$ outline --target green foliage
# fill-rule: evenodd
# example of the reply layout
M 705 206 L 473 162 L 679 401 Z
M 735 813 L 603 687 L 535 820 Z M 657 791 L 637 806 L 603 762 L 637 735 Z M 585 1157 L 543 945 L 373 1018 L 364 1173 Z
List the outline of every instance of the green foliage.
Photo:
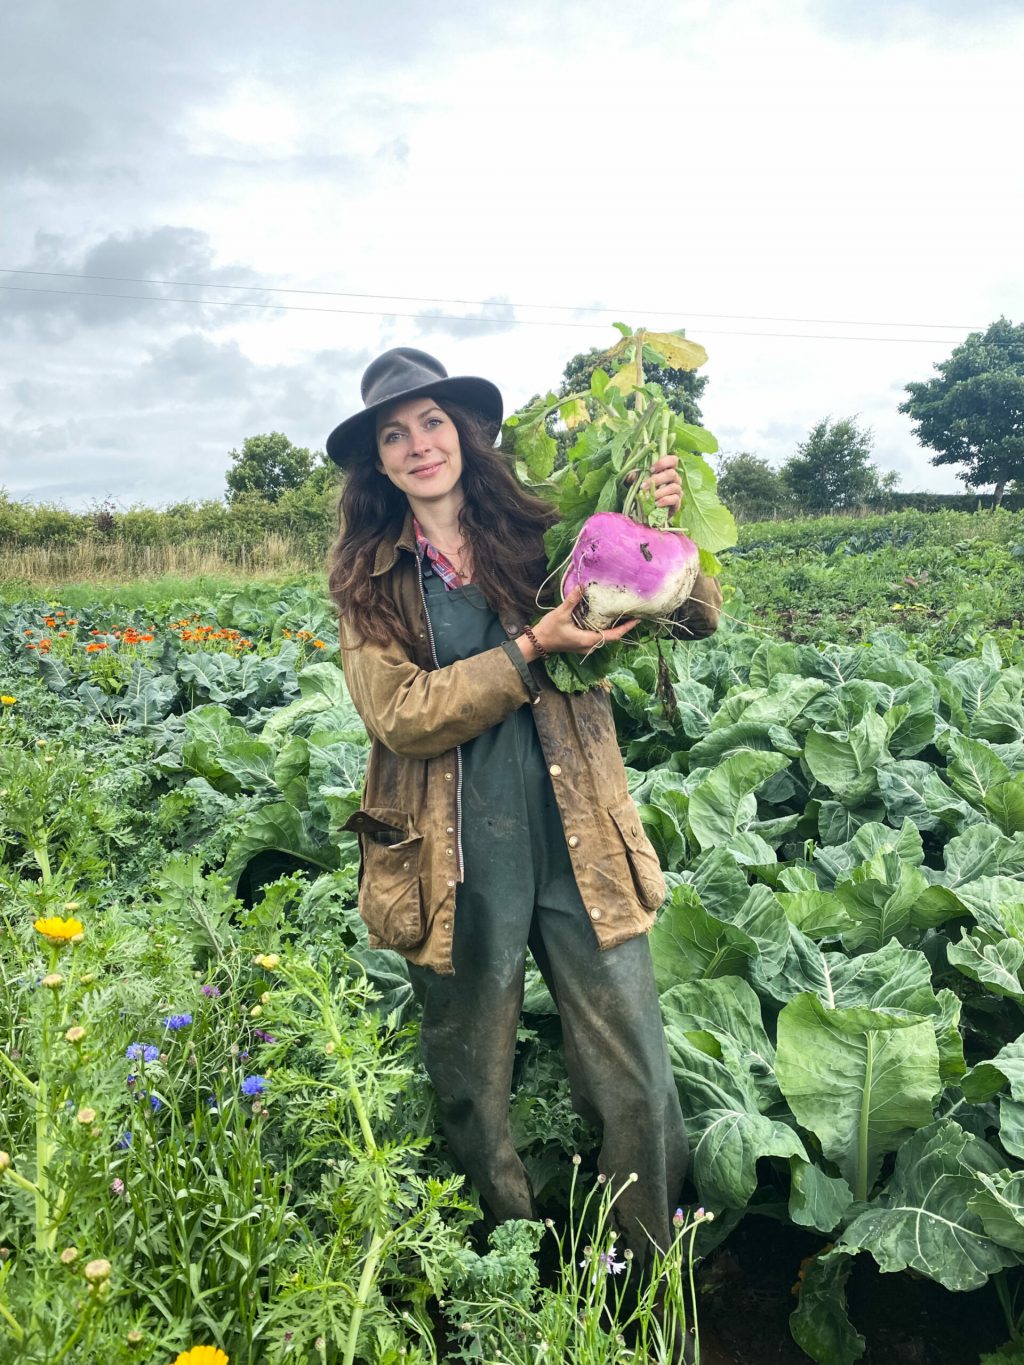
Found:
M 952 353 L 948 359 L 936 364 L 937 377 L 905 385 L 909 397 L 898 409 L 912 418 L 919 443 L 938 452 L 931 460 L 932 465 L 961 465 L 958 477 L 970 488 L 994 484 L 997 505 L 1007 483 L 1024 478 L 1024 324 L 1014 325 L 1002 316 L 983 332 L 973 332 Z
M 661 389 L 670 408 L 686 422 L 698 426 L 702 425 L 703 419 L 699 404 L 708 382 L 708 376 L 698 374 L 695 370 L 676 368 L 659 362 L 653 352 L 645 364 L 645 375 L 647 382 L 655 384 Z M 594 372 L 606 363 L 606 350 L 593 347 L 590 351 L 578 354 L 566 363 L 558 392 L 559 397 L 565 398 L 590 389 Z
M 245 438 L 241 450 L 230 451 L 231 464 L 225 475 L 229 503 L 251 496 L 270 502 L 277 502 L 286 491 L 299 489 L 317 474 L 320 486 L 328 472 L 326 457 L 321 453 L 315 455 L 307 449 L 294 446 L 282 432 L 273 432 Z
M 774 468 L 765 460 L 747 452 L 739 452 L 731 455 L 720 455 L 718 465 L 718 493 L 723 502 L 739 517 L 745 520 L 769 518 L 783 514 L 792 507 L 792 495 L 780 471 Z
M 330 1361 L 433 1360 L 434 1297 L 445 1298 L 450 1359 L 535 1361 L 541 1338 L 553 1357 L 586 1365 L 615 1358 L 615 1276 L 593 1276 L 594 1218 L 561 1228 L 562 1288 L 538 1287 L 531 1248 L 542 1232 L 534 1225 L 505 1229 L 484 1252 L 465 1243 L 471 1209 L 434 1141 L 437 1120 L 413 1047 L 416 1013 L 402 958 L 369 949 L 355 906 L 357 868 L 339 826 L 357 798 L 366 738 L 343 684 L 323 597 L 299 587 L 228 592 L 209 600 L 0 606 L 0 738 L 3 923 L 0 938 L 0 1146 L 13 1157 L 0 1185 L 0 1244 L 14 1248 L 0 1286 L 5 1360 L 120 1361 L 135 1330 L 159 1360 L 195 1340 L 220 1341 L 236 1365 L 302 1353 Z M 698 1195 L 726 1227 L 750 1211 L 770 1210 L 834 1243 L 806 1267 L 792 1332 L 813 1360 L 856 1362 L 866 1347 L 845 1307 L 845 1283 L 860 1256 L 895 1274 L 907 1268 L 961 1293 L 994 1278 L 1013 1327 L 1024 1242 L 1024 924 L 1024 653 L 1011 623 L 986 634 L 1023 596 L 1020 518 L 1005 512 L 746 527 L 726 571 L 737 586 L 730 613 L 758 604 L 757 630 L 726 621 L 714 639 L 665 651 L 671 697 L 656 694 L 659 651 L 646 645 L 609 676 L 631 788 L 672 890 L 649 938 L 671 1057 L 690 1134 Z M 560 1209 L 574 1180 L 569 1154 L 599 1141 L 570 1110 L 552 1003 L 532 984 L 514 1074 L 513 1135 L 536 1185 Z M 87 928 L 83 944 L 51 950 L 30 927 L 39 914 L 79 914 Z M 98 1256 L 111 1261 L 110 1290 L 90 1290 L 83 1267 Z M 633 1326 L 651 1349 L 658 1323 L 651 1303 Z M 124 1057 L 133 1041 L 159 1048 L 152 1062 Z M 240 1092 L 252 1074 L 270 1079 L 263 1095 Z M 39 984 L 53 966 L 64 979 L 56 989 Z M 193 1015 L 181 1030 L 162 1025 L 176 1013 Z
M 871 461 L 872 435 L 869 429 L 860 429 L 853 417 L 836 421 L 826 417 L 817 423 L 780 471 L 783 484 L 799 508 L 806 513 L 828 513 L 882 501 L 884 494 L 898 483 L 898 475 L 892 472 L 882 477 Z
M 724 578 L 734 589 L 726 610 L 774 636 L 801 643 L 861 642 L 877 629 L 896 630 L 918 656 L 926 657 L 979 652 L 983 633 L 991 632 L 1007 658 L 1024 658 L 1019 605 L 1024 598 L 1024 514 L 1002 512 L 998 514 L 904 513 L 885 517 L 820 519 L 743 525 L 738 546 L 729 553 Z
M 680 528 L 705 555 L 703 562 L 713 572 L 715 552 L 735 543 L 736 529 L 732 515 L 718 498 L 715 476 L 702 456 L 718 449 L 713 435 L 679 418 L 661 387 L 646 378 L 646 365 L 660 358 L 691 370 L 707 360 L 703 348 L 677 333 L 633 332 L 618 323 L 623 338 L 601 357 L 613 371 L 589 367 L 589 389 L 570 395 L 547 395 L 508 419 L 506 426 L 514 432 L 514 451 L 520 480 L 558 507 L 559 519 L 545 537 L 550 577 L 560 579 L 583 524 L 597 512 L 620 512 L 645 525 Z M 569 692 L 588 690 L 630 653 L 632 642 L 607 647 L 586 658 L 564 654 L 548 662 L 547 669 L 557 688 Z M 644 487 L 655 461 L 671 453 L 677 457 L 683 489 L 683 503 L 671 520 Z M 556 471 L 559 449 L 548 425 L 557 415 L 577 437 L 563 450 L 564 461 Z M 653 623 L 641 623 L 636 638 L 650 638 L 657 628 Z

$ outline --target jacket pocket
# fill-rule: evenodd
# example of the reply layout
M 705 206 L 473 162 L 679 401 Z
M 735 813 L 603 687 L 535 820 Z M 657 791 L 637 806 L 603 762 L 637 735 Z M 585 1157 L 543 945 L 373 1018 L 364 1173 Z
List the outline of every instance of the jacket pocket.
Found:
M 622 838 L 633 879 L 635 892 L 641 904 L 647 909 L 656 910 L 664 900 L 667 893 L 666 883 L 654 849 L 646 835 L 636 806 L 630 799 L 615 807 L 610 807 L 609 812 Z
M 420 885 L 420 864 L 423 840 L 407 814 L 392 809 L 375 808 L 357 811 L 345 825 L 359 835 L 361 857 L 359 896 L 359 910 L 369 932 L 380 946 L 399 949 L 416 947 L 423 942 L 426 929 Z

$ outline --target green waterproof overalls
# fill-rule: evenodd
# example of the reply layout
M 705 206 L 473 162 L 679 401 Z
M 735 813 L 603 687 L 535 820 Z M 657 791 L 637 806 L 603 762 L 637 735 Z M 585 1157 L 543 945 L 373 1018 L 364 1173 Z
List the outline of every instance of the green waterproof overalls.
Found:
M 422 1007 L 421 1046 L 426 1068 L 438 1095 L 444 1132 L 453 1155 L 477 1188 L 488 1212 L 498 1220 L 537 1217 L 528 1176 L 512 1144 L 508 1111 L 517 1029 L 523 998 L 526 953 L 528 946 L 559 1009 L 574 1107 L 603 1133 L 599 1167 L 617 1187 L 632 1172 L 639 1177 L 616 1202 L 617 1221 L 637 1260 L 645 1262 L 652 1242 L 666 1248 L 688 1161 L 688 1144 L 666 1047 L 647 938 L 643 935 L 601 952 L 575 881 L 560 817 L 530 706 L 524 705 L 462 748 L 462 858 L 465 877 L 457 892 L 452 976 L 409 964 L 413 987 Z M 508 636 L 475 585 L 449 590 L 426 563 L 423 583 L 436 661 L 442 667 L 503 643 Z

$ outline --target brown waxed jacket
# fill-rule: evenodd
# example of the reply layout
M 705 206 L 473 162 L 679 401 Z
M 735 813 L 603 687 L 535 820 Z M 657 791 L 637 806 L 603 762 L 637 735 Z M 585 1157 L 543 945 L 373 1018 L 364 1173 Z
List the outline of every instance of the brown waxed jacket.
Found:
M 528 667 L 514 639 L 524 623 L 504 622 L 508 643 L 440 669 L 434 661 L 411 514 L 397 539 L 381 540 L 372 572 L 395 602 L 416 643 L 411 653 L 402 645 L 359 641 L 343 620 L 340 627 L 343 667 L 352 699 L 372 739 L 362 806 L 347 825 L 359 834 L 361 857 L 359 907 L 374 946 L 393 948 L 413 962 L 451 975 L 457 882 L 461 881 L 461 745 L 486 731 L 523 704 L 531 704 L 566 835 L 577 884 L 602 949 L 647 932 L 665 895 L 665 881 L 628 792 L 607 691 L 601 688 L 570 696 L 557 691 L 541 666 Z M 688 638 L 703 638 L 716 629 L 721 595 L 716 581 L 700 575 L 690 601 L 677 618 Z

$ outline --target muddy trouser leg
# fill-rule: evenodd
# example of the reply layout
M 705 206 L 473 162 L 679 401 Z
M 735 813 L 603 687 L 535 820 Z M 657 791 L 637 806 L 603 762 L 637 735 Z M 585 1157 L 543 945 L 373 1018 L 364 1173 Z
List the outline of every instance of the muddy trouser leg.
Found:
M 603 1133 L 598 1166 L 617 1190 L 632 1172 L 638 1177 L 616 1200 L 615 1219 L 639 1264 L 647 1262 L 652 1242 L 664 1250 L 672 1240 L 671 1216 L 679 1201 L 689 1159 L 688 1141 L 667 1049 L 647 936 L 641 935 L 602 952 L 575 880 L 550 782 L 531 804 L 537 891 L 530 947 L 558 1006 L 574 1106 Z
M 510 944 L 488 961 L 487 940 L 495 922 L 487 915 L 474 920 L 473 896 L 460 897 L 456 928 L 455 976 L 441 976 L 425 968 L 410 967 L 411 981 L 422 1008 L 420 1043 L 424 1063 L 438 1098 L 441 1123 L 452 1157 L 478 1189 L 486 1210 L 496 1221 L 537 1216 L 528 1176 L 512 1144 L 509 1116 L 510 1088 L 523 990 L 527 928 L 523 932 L 520 947 Z
M 666 1047 L 646 935 L 601 952 L 581 906 L 579 915 L 539 911 L 531 946 L 559 1008 L 574 1106 L 603 1132 L 598 1166 L 617 1190 L 632 1172 L 639 1178 L 624 1189 L 615 1204 L 615 1218 L 639 1263 L 646 1262 L 652 1242 L 664 1250 L 672 1239 L 671 1215 L 678 1203 L 688 1164 L 688 1142 Z

